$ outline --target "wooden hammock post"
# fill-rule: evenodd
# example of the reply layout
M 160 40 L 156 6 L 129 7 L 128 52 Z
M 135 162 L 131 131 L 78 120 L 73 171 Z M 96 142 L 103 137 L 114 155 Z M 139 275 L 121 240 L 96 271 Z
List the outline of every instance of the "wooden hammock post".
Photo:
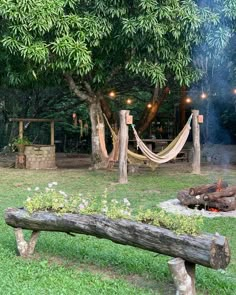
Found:
M 198 121 L 199 111 L 200 110 L 192 110 L 193 117 L 192 118 L 192 125 L 193 143 L 193 156 L 192 169 L 193 167 L 192 173 L 196 174 L 200 174 L 200 160 L 201 156 L 200 145 L 200 130 Z
M 125 110 L 121 110 L 120 113 L 120 126 L 119 145 L 119 183 L 124 184 L 128 183 L 127 170 L 127 159 L 128 141 L 128 127 L 126 123 L 126 119 L 129 114 L 130 111 Z

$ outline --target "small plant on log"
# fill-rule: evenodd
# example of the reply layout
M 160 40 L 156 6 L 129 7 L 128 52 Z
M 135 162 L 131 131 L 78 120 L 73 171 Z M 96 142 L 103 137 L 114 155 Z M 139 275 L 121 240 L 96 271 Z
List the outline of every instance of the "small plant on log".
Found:
M 198 215 L 191 216 L 187 216 L 179 214 L 171 214 L 167 213 L 164 211 L 157 208 L 153 210 L 149 209 L 145 210 L 147 211 L 139 210 L 135 220 L 139 221 L 157 226 L 158 226 L 173 230 L 175 233 L 180 234 L 185 234 L 196 235 L 200 233 L 202 229 L 203 225 L 203 220 L 202 216 Z
M 101 198 L 88 196 L 86 197 L 81 194 L 70 196 L 63 191 L 57 191 L 54 187 L 58 184 L 55 182 L 47 184 L 49 185 L 42 191 L 37 187 L 35 188 L 32 196 L 27 198 L 24 205 L 28 212 L 32 213 L 36 211 L 49 211 L 54 212 L 57 214 L 71 213 L 88 214 L 101 214 L 113 219 L 127 219 L 166 228 L 174 231 L 178 234 L 184 234 L 197 235 L 200 231 L 203 224 L 203 220 L 201 216 L 193 216 L 175 215 L 167 213 L 164 211 L 157 208 L 144 210 L 140 209 L 136 215 L 132 215 L 133 210 L 127 197 L 120 201 L 114 199 L 110 200 L 107 197 L 107 190 L 105 190 L 103 195 Z
M 87 196 L 86 197 L 81 194 L 75 195 L 69 195 L 62 191 L 57 191 L 54 187 L 58 184 L 55 182 L 51 182 L 42 192 L 37 186 L 34 190 L 32 197 L 28 197 L 24 204 L 24 205 L 28 212 L 32 213 L 36 211 L 50 211 L 54 212 L 58 214 L 68 213 L 91 214 L 102 214 L 110 218 L 116 219 L 119 218 L 130 219 L 131 217 L 132 210 L 131 210 L 129 201 L 125 198 L 121 201 L 114 200 L 108 201 L 107 198 L 107 190 L 104 191 L 102 198 Z

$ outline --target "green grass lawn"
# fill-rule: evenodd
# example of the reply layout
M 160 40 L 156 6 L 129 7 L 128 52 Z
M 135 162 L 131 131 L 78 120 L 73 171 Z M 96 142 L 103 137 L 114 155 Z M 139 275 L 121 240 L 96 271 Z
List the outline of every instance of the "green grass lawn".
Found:
M 80 235 L 73 237 L 63 233 L 54 233 L 42 232 L 36 247 L 36 253 L 31 259 L 24 259 L 16 255 L 15 239 L 12 228 L 6 225 L 4 221 L 4 210 L 8 207 L 21 207 L 28 194 L 27 188 L 45 188 L 49 182 L 58 181 L 57 189 L 73 194 L 82 193 L 99 196 L 107 189 L 109 198 L 123 199 L 128 198 L 133 208 L 152 208 L 162 201 L 174 198 L 179 190 L 192 186 L 216 181 L 221 177 L 229 183 L 235 185 L 236 169 L 211 169 L 203 171 L 203 175 L 193 175 L 180 169 L 173 169 L 174 166 L 161 167 L 155 172 L 147 171 L 129 176 L 129 183 L 125 185 L 118 184 L 118 171 L 66 170 L 40 171 L 35 171 L 0 168 L 0 206 L 2 213 L 0 221 L 0 293 L 5 295 L 12 294 L 23 295 L 42 294 L 92 294 L 137 294 L 174 294 L 174 288 L 167 263 L 170 257 L 165 256 L 127 246 L 118 245 L 106 240 L 98 239 L 90 236 Z M 226 236 L 229 240 L 232 258 L 230 263 L 226 270 L 213 270 L 198 265 L 196 272 L 197 294 L 213 295 L 224 294 L 231 295 L 236 294 L 236 251 L 235 218 L 204 218 L 204 231 L 212 233 L 216 232 Z

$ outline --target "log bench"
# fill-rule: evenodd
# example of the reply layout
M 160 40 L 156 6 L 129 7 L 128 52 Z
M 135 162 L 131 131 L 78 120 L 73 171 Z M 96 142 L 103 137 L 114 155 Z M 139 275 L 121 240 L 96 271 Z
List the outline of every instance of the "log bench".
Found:
M 127 245 L 174 257 L 168 264 L 171 271 L 178 294 L 189 295 L 195 294 L 195 266 L 196 264 L 215 269 L 222 269 L 226 268 L 230 261 L 230 251 L 227 239 L 219 234 L 202 234 L 197 236 L 183 235 L 178 235 L 172 231 L 164 228 L 129 220 L 121 219 L 114 220 L 101 215 L 85 215 L 68 213 L 59 215 L 51 212 L 43 211 L 39 211 L 32 214 L 23 209 L 13 208 L 9 208 L 5 210 L 5 222 L 10 226 L 14 227 L 18 251 L 21 256 L 26 257 L 32 255 L 39 235 L 40 231 L 47 231 L 71 233 L 90 235 L 99 238 L 107 239 L 119 244 Z M 32 230 L 32 234 L 29 242 L 25 241 L 23 234 L 23 229 Z

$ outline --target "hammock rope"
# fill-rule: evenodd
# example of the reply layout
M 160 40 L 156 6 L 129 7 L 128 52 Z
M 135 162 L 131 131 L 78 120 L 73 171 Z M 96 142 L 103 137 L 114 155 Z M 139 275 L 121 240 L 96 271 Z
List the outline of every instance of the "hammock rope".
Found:
M 137 142 L 137 146 L 147 158 L 156 163 L 160 164 L 165 163 L 175 158 L 182 149 L 187 140 L 189 133 L 191 129 L 191 126 L 190 126 L 192 118 L 192 114 L 188 120 L 186 124 L 182 130 L 179 134 L 164 150 L 157 154 L 152 152 L 139 137 L 137 132 L 134 127 L 134 125 L 132 125 L 133 131 Z
M 103 114 L 103 115 L 108 126 L 110 130 L 112 138 L 113 148 L 113 149 L 110 155 L 112 156 L 110 157 L 117 161 L 118 160 L 119 152 L 119 137 L 113 129 L 110 124 L 105 114 Z M 137 160 L 141 161 L 145 161 L 149 159 L 145 156 L 134 152 L 128 149 L 127 151 L 128 157 L 129 158 L 131 157 L 136 159 Z M 113 154 L 115 154 L 115 157 L 113 157 Z

